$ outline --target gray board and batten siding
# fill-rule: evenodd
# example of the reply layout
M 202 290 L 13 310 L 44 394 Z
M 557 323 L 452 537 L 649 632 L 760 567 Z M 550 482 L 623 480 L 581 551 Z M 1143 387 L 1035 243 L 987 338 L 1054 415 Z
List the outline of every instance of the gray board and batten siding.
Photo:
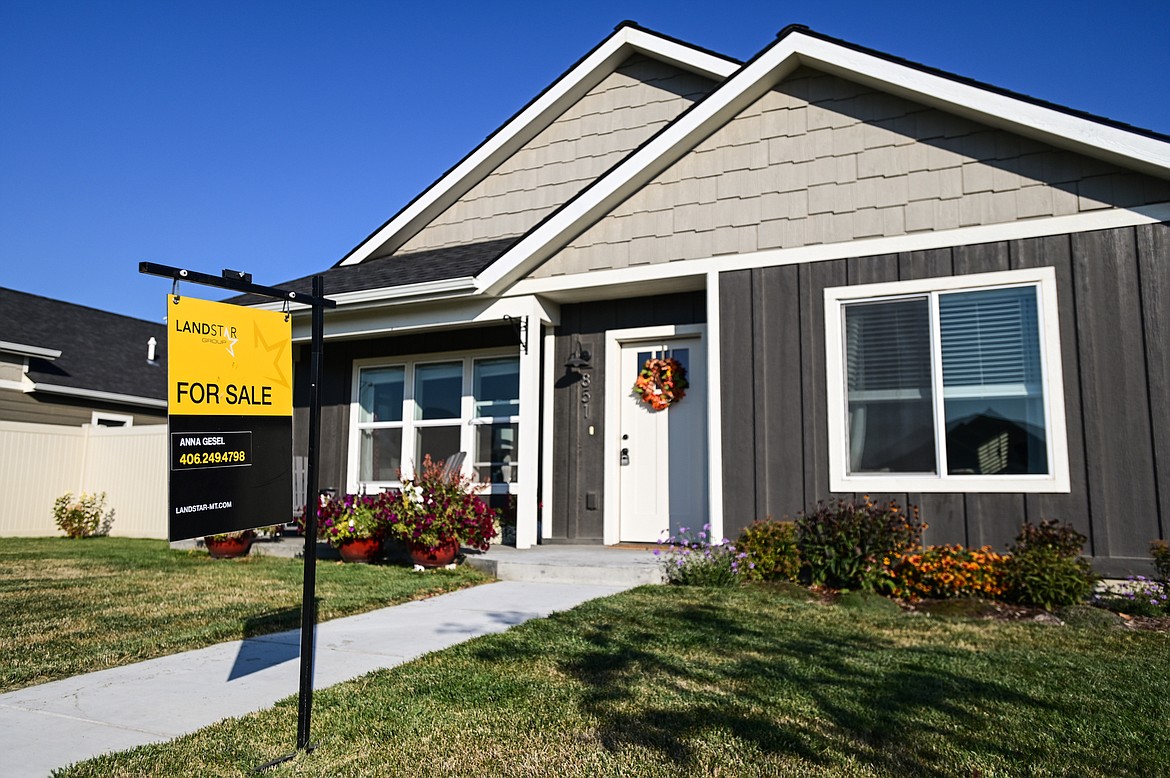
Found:
M 1170 302 L 1170 223 L 1128 228 L 730 272 L 720 275 L 720 303 L 725 531 L 731 537 L 754 519 L 792 517 L 821 500 L 861 496 L 829 492 L 824 289 L 829 287 L 1050 266 L 1056 272 L 1071 486 L 1069 493 L 1003 494 L 870 494 L 875 499 L 892 498 L 919 506 L 927 523 L 926 542 L 1006 548 L 1024 520 L 1061 519 L 1090 537 L 1086 550 L 1102 575 L 1148 572 L 1150 540 L 1170 537 Z
M 606 376 L 605 331 L 610 330 L 673 324 L 678 325 L 706 323 L 706 294 L 693 292 L 562 305 L 560 326 L 556 330 L 552 360 L 556 377 L 551 421 L 554 430 L 552 473 L 557 485 L 545 515 L 552 523 L 551 538 L 541 542 L 601 543 L 603 538 L 605 406 Z M 589 352 L 590 367 L 575 371 L 564 366 L 579 346 L 584 351 Z M 583 404 L 582 372 L 589 375 L 589 402 Z
M 538 278 L 615 268 L 970 227 L 1170 201 L 1170 183 L 806 68 L 800 68 L 742 113 L 722 126 L 530 274 Z

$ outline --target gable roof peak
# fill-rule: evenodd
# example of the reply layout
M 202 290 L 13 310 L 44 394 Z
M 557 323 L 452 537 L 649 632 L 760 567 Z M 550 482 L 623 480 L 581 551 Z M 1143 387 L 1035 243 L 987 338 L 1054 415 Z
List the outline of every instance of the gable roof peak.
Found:
M 355 265 L 375 256 L 395 251 L 485 177 L 632 55 L 642 54 L 717 81 L 727 78 L 741 66 L 739 61 L 647 29 L 633 22 L 623 23 L 468 154 L 341 259 L 335 266 Z
M 1133 170 L 1163 178 L 1170 177 L 1170 146 L 1166 137 L 1047 103 L 820 34 L 799 25 L 792 25 L 719 85 L 595 181 L 538 224 L 476 278 L 480 292 L 497 295 L 557 250 L 588 224 L 600 218 L 799 68 L 808 67 L 984 124 Z
M 806 25 L 797 23 L 793 23 L 786 26 L 776 33 L 776 38 L 781 39 L 793 32 L 811 32 L 811 28 Z

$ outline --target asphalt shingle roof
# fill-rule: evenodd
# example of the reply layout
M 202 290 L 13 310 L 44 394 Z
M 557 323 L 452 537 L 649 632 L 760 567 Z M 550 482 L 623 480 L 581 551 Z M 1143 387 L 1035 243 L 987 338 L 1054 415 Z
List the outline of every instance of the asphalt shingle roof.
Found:
M 477 275 L 516 242 L 517 237 L 489 241 L 366 260 L 359 264 L 346 266 L 335 266 L 323 271 L 326 296 L 350 292 L 401 286 Z M 312 292 L 312 275 L 272 286 L 308 294 Z M 263 297 L 247 294 L 230 298 L 227 302 L 242 304 L 252 304 L 266 301 Z
M 167 396 L 166 329 L 164 325 L 0 287 L 0 341 L 57 350 L 62 354 L 54 360 L 30 357 L 28 377 L 37 383 L 165 400 Z M 152 336 L 157 340 L 155 365 L 147 363 L 147 342 Z

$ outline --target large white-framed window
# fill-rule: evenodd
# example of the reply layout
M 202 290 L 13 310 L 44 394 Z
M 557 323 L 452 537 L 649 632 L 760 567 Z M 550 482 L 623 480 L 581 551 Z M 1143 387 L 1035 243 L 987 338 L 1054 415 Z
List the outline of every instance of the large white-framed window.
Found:
M 1068 492 L 1069 476 L 1054 268 L 1020 270 L 825 289 L 826 359 L 831 490 L 843 492 Z
M 428 454 L 434 460 L 444 460 L 458 452 L 466 452 L 464 470 L 487 486 L 482 495 L 494 506 L 514 515 L 518 476 L 519 382 L 519 357 L 514 350 L 497 349 L 455 356 L 448 354 L 354 360 L 347 491 L 372 492 L 400 486 L 399 473 L 412 474 Z

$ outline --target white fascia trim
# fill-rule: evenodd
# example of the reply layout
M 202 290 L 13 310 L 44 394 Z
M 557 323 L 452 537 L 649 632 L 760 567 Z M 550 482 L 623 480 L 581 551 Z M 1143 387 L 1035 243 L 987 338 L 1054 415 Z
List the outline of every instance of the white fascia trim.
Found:
M 1170 221 L 1170 202 L 1127 209 L 1109 209 L 1062 216 L 878 238 L 873 238 L 784 249 L 773 249 L 741 254 L 661 263 L 609 270 L 593 270 L 586 273 L 522 280 L 509 289 L 508 294 L 525 295 L 553 294 L 560 291 L 638 283 L 731 271 L 961 246 L 1127 227 Z
M 96 400 L 158 408 L 167 408 L 167 400 L 151 398 L 70 387 L 40 383 L 34 383 L 30 391 L 43 392 L 49 394 L 56 394 L 79 397 Z
M 638 28 L 626 26 L 620 29 L 616 35 L 622 37 L 622 43 L 632 50 L 669 63 L 694 73 L 716 80 L 726 79 L 741 67 L 742 63 L 697 49 Z M 622 51 L 622 59 L 626 57 L 626 52 Z
M 349 292 L 329 296 L 341 306 L 345 306 L 371 302 L 437 299 L 442 299 L 474 293 L 475 283 L 473 277 L 458 277 L 422 283 Z
M 60 357 L 62 352 L 58 350 L 5 341 L 0 341 L 0 352 L 4 352 L 27 357 L 35 357 L 53 360 Z
M 1163 176 L 1170 170 L 1170 143 L 1126 130 L 917 69 L 816 38 L 802 36 L 797 51 L 802 62 L 811 68 L 870 85 L 882 90 L 990 125 L 1012 130 L 1076 151 L 1117 161 L 1128 167 Z
M 436 303 L 430 302 L 418 305 L 370 306 L 362 309 L 338 311 L 336 315 L 326 315 L 324 336 L 327 341 L 441 329 L 448 329 L 488 323 L 503 323 L 504 315 L 513 317 L 535 315 L 542 321 L 555 326 L 560 323 L 560 306 L 556 302 L 531 296 L 516 296 L 505 298 L 464 298 Z M 293 343 L 308 343 L 311 338 L 309 317 L 297 316 L 293 323 Z
M 622 27 L 596 49 L 428 189 L 350 253 L 340 264 L 345 265 L 359 264 L 388 243 L 396 249 L 531 139 L 617 67 L 622 61 L 635 52 L 665 60 L 689 70 L 717 79 L 724 79 L 738 68 L 738 64 L 631 27 Z
M 1039 267 L 1024 269 L 827 288 L 824 292 L 827 421 L 831 492 L 887 493 L 892 492 L 927 493 L 1068 493 L 1071 487 L 1055 267 Z M 845 335 L 842 319 L 842 305 L 850 301 L 1021 284 L 1036 284 L 1038 288 L 1038 311 L 1045 390 L 1047 432 L 1051 472 L 1047 475 L 978 476 L 882 474 L 849 475 L 846 468 L 848 444 L 845 426 L 846 401 L 845 384 Z
M 708 96 L 518 242 L 478 276 L 479 289 L 498 294 L 626 198 L 781 81 L 789 73 L 804 64 L 820 68 L 971 117 L 999 127 L 1009 127 L 1026 134 L 1164 177 L 1170 170 L 1170 144 L 936 76 L 796 32 L 789 34 L 744 66 Z
M 373 303 L 392 302 L 420 302 L 449 299 L 473 294 L 476 290 L 474 278 L 468 276 L 392 287 L 383 287 L 337 294 L 326 294 L 326 298 L 335 301 L 339 307 L 354 306 Z M 248 307 L 266 310 L 284 310 L 284 301 L 259 303 Z M 293 311 L 309 311 L 309 306 L 298 303 L 291 303 L 288 308 Z

